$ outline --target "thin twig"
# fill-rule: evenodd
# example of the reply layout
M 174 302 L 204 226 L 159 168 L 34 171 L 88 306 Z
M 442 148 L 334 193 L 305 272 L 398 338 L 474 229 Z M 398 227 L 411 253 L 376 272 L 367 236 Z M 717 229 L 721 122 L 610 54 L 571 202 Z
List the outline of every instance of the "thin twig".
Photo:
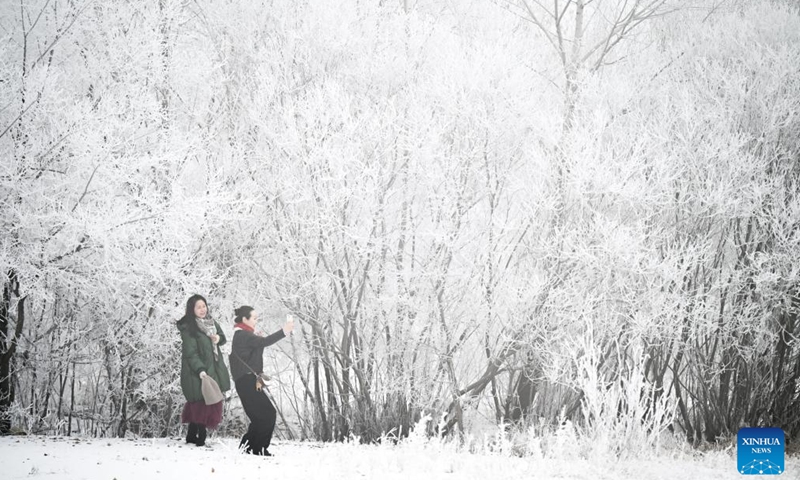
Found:
M 0 138 L 2 138 L 30 109 L 37 103 L 38 103 L 41 97 L 41 92 L 34 101 L 24 110 L 4 129 L 2 133 L 0 133 Z
M 98 168 L 99 168 L 100 164 L 98 164 L 93 170 L 86 184 L 83 192 L 81 196 L 77 201 L 71 210 L 73 213 L 77 207 L 81 202 L 86 195 L 87 195 L 88 189 Z

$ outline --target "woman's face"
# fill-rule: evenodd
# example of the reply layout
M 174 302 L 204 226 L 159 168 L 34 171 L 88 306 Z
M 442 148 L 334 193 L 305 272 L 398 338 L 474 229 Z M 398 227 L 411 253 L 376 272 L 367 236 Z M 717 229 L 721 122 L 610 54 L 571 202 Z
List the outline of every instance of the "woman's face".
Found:
M 199 300 L 195 303 L 194 308 L 194 313 L 197 318 L 205 318 L 205 317 L 207 313 L 207 307 L 206 303 L 202 300 Z
M 248 327 L 254 328 L 258 320 L 258 316 L 256 311 L 252 311 L 250 316 L 249 318 L 245 317 L 243 318 L 243 322 L 244 324 L 250 326 Z

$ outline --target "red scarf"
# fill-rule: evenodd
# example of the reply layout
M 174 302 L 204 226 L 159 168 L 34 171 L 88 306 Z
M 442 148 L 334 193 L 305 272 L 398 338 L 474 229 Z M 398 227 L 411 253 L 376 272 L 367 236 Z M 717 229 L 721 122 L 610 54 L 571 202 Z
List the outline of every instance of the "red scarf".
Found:
M 235 329 L 239 329 L 251 332 L 252 333 L 254 333 L 254 328 L 247 325 L 242 322 L 241 323 L 237 323 L 234 328 Z

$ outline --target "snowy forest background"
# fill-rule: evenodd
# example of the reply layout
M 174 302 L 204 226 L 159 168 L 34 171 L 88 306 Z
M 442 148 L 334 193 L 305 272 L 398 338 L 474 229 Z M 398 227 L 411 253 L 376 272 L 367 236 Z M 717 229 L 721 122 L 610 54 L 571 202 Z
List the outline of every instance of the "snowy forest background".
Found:
M 287 312 L 298 320 L 294 336 L 267 350 L 282 436 L 299 439 L 368 441 L 405 436 L 420 419 L 430 416 L 429 432 L 470 434 L 486 424 L 543 437 L 569 424 L 580 438 L 619 450 L 653 445 L 668 431 L 696 445 L 732 435 L 742 426 L 775 425 L 796 439 L 800 425 L 800 8 L 789 0 L 414 0 L 274 1 L 195 0 L 10 0 L 0 3 L 0 280 L 0 431 L 105 436 L 168 436 L 180 431 L 179 338 L 174 325 L 191 293 L 206 295 L 212 316 L 231 333 L 234 306 L 256 306 L 266 332 L 277 330 Z M 230 401 L 221 433 L 241 433 L 244 416 L 233 414 Z

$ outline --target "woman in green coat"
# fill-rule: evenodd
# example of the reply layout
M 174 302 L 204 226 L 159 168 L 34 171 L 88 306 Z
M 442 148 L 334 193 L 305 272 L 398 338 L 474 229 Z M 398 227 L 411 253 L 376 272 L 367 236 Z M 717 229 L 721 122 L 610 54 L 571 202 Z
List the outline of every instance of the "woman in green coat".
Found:
M 207 375 L 214 379 L 222 392 L 230 390 L 230 378 L 219 347 L 226 342 L 226 337 L 220 327 L 209 315 L 206 299 L 199 295 L 193 295 L 187 301 L 185 315 L 176 323 L 182 340 L 181 387 L 187 402 L 182 413 L 182 422 L 189 424 L 186 442 L 201 446 L 205 445 L 207 430 L 216 428 L 222 420 L 223 401 L 207 406 L 201 388 L 203 378 Z

